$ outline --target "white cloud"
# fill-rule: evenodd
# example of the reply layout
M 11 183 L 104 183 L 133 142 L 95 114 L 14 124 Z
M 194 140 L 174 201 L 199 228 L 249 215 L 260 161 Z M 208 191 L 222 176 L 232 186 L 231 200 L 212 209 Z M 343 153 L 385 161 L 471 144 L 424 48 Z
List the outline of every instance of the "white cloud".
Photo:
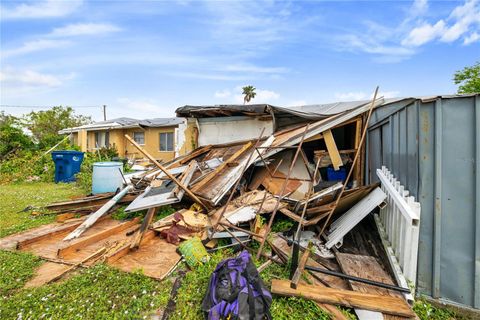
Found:
M 54 49 L 67 46 L 71 42 L 64 40 L 53 40 L 42 39 L 38 40 L 30 41 L 24 43 L 19 47 L 14 49 L 4 50 L 1 51 L 1 56 L 5 58 L 7 57 L 20 55 L 37 51 L 49 49 Z
M 124 97 L 117 99 L 117 104 L 112 106 L 108 112 L 110 118 L 123 117 L 131 117 L 139 119 L 147 118 L 166 117 L 175 117 L 175 108 L 163 106 L 159 104 L 156 100 L 152 99 L 135 99 Z
M 474 32 L 468 36 L 467 35 L 464 39 L 464 45 L 468 45 L 472 43 L 476 42 L 480 40 L 480 34 L 476 32 Z
M 363 92 L 346 92 L 342 93 L 335 93 L 334 95 L 337 100 L 346 101 L 363 100 L 367 99 L 368 95 L 367 93 Z
M 51 0 L 44 1 L 39 1 L 31 3 L 22 3 L 12 8 L 4 6 L 4 5 L 0 7 L 1 15 L 2 19 L 17 19 L 40 18 L 62 17 L 70 14 L 77 10 L 82 4 L 82 0 L 71 0 L 67 1 Z
M 217 91 L 214 93 L 214 97 L 217 98 L 226 98 L 231 96 L 231 94 L 230 90 L 220 90 L 222 91 Z
M 60 88 L 77 76 L 73 73 L 67 74 L 55 74 L 43 73 L 30 69 L 20 69 L 9 67 L 5 67 L 0 73 L 0 82 L 2 95 L 2 99 L 9 100 L 7 99 L 17 100 L 23 98 L 27 95 L 50 90 Z
M 370 93 L 362 91 L 352 91 L 354 92 L 335 93 L 334 96 L 336 100 L 345 101 L 351 101 L 366 100 L 373 99 L 373 93 Z M 392 98 L 398 97 L 400 93 L 399 91 L 382 91 L 377 94 L 377 97 Z
M 70 24 L 63 27 L 55 28 L 49 35 L 53 37 L 64 37 L 86 35 L 94 35 L 105 34 L 114 32 L 118 32 L 122 29 L 112 24 L 104 23 L 77 23 L 75 24 Z
M 424 24 L 411 30 L 408 36 L 402 41 L 402 45 L 407 46 L 420 46 L 428 42 L 429 42 L 445 33 L 445 23 L 442 19 L 435 24 L 436 25 L 431 25 L 427 23 Z
M 464 44 L 472 43 L 471 42 L 470 38 L 475 38 L 474 34 L 480 31 L 480 6 L 478 0 L 466 0 L 464 4 L 459 6 L 455 7 L 449 16 L 446 21 L 442 19 L 434 23 L 423 22 L 422 24 L 413 28 L 404 39 L 401 45 L 410 46 L 420 46 L 433 41 L 438 40 L 449 43 L 457 40 L 463 37 Z
M 307 105 L 307 102 L 304 100 L 295 100 L 293 101 L 289 103 L 288 102 L 288 106 L 292 107 L 301 106 Z

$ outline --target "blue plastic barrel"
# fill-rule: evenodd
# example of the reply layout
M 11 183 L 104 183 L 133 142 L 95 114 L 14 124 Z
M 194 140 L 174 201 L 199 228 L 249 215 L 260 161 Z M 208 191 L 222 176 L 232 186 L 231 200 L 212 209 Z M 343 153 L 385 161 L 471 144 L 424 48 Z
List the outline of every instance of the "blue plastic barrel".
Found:
M 118 188 L 122 188 L 123 184 L 123 180 L 121 172 L 123 173 L 123 162 L 97 162 L 93 164 L 92 185 L 92 193 L 95 194 L 109 192 L 115 192 Z
M 75 174 L 79 172 L 84 156 L 83 152 L 67 150 L 61 151 L 52 151 L 52 158 L 55 164 L 55 179 L 54 177 L 56 183 L 61 182 L 70 182 L 75 181 Z

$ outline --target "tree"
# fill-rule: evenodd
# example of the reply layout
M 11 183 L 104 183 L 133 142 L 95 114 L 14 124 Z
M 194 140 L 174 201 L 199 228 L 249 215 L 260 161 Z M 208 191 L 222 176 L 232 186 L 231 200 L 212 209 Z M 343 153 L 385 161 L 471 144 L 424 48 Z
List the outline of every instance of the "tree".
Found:
M 90 123 L 92 122 L 90 116 L 76 115 L 71 107 L 56 106 L 49 110 L 34 112 L 33 111 L 26 115 L 23 120 L 25 125 L 31 132 L 35 140 L 39 145 L 40 148 L 53 146 L 63 138 L 58 132 L 63 129 L 71 127 L 75 127 Z
M 23 131 L 19 119 L 13 116 L 7 115 L 2 111 L 0 114 L 0 159 L 12 152 L 19 149 L 25 149 L 31 147 L 33 143 L 30 138 Z
M 472 66 L 466 67 L 462 70 L 455 72 L 453 80 L 455 84 L 459 85 L 458 89 L 458 93 L 462 94 L 465 93 L 480 93 L 480 61 Z
M 244 100 L 244 104 L 248 103 L 252 100 L 251 99 L 255 98 L 256 94 L 255 90 L 257 89 L 254 86 L 250 85 L 249 85 L 242 88 L 243 90 Z

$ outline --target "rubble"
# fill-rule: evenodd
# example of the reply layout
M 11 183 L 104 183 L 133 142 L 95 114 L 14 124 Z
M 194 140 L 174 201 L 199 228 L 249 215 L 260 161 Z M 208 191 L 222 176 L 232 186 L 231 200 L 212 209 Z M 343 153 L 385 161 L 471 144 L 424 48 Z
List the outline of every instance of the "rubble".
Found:
M 249 249 L 253 256 L 268 258 L 259 269 L 260 273 L 272 263 L 284 263 L 292 259 L 292 280 L 273 280 L 272 293 L 309 298 L 338 318 L 343 318 L 331 305 L 339 305 L 410 318 L 415 316 L 402 293 L 378 287 L 378 282 L 396 286 L 388 261 L 380 261 L 379 257 L 343 252 L 343 240 L 359 222 L 383 202 L 385 195 L 377 185 L 363 185 L 362 162 L 363 140 L 369 113 L 378 102 L 375 98 L 370 104 L 314 122 L 301 124 L 263 136 L 263 131 L 258 139 L 224 145 L 211 145 L 199 147 L 187 155 L 179 157 L 165 164 L 160 164 L 129 137 L 126 138 L 154 165 L 135 166 L 140 170 L 125 176 L 128 185 L 117 194 L 108 193 L 50 205 L 46 208 L 63 216 L 56 225 L 39 233 L 32 230 L 0 240 L 0 247 L 16 243 L 16 249 L 29 251 L 54 263 L 64 264 L 65 268 L 47 268 L 42 276 L 45 282 L 55 281 L 71 270 L 102 261 L 126 271 L 142 269 L 145 275 L 161 280 L 168 276 L 178 265 L 184 255 L 190 267 L 205 261 L 208 250 L 217 250 L 217 239 L 227 239 L 235 246 Z M 127 205 L 126 212 L 148 210 L 141 224 L 139 218 L 124 222 L 113 220 L 109 215 L 117 209 L 119 204 Z M 295 226 L 285 234 L 272 232 L 278 211 Z M 157 221 L 153 221 L 157 208 L 173 204 L 178 211 Z M 338 143 L 331 132 L 353 125 L 347 132 L 354 132 L 355 136 Z M 343 168 L 348 174 L 344 179 L 332 180 L 326 173 L 330 169 L 336 172 Z M 342 272 L 346 275 L 373 281 L 368 285 L 339 277 Z M 301 275 L 314 279 L 313 285 L 305 285 Z M 252 242 L 260 243 L 258 250 L 251 247 Z M 80 218 L 68 219 L 79 213 L 86 215 Z

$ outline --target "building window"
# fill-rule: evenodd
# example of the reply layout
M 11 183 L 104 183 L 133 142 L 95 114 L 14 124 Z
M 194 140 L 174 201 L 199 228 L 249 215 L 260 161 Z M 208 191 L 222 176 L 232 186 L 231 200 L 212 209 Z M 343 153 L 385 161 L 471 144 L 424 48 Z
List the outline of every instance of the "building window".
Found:
M 145 144 L 144 133 L 145 132 L 134 132 L 134 141 L 140 145 L 144 145 Z
M 160 151 L 174 151 L 174 146 L 173 139 L 174 137 L 173 132 L 166 132 L 164 133 L 160 133 L 160 139 L 159 137 L 160 143 Z
M 95 148 L 100 148 L 109 147 L 109 131 L 105 132 L 99 131 L 101 132 L 95 132 Z

